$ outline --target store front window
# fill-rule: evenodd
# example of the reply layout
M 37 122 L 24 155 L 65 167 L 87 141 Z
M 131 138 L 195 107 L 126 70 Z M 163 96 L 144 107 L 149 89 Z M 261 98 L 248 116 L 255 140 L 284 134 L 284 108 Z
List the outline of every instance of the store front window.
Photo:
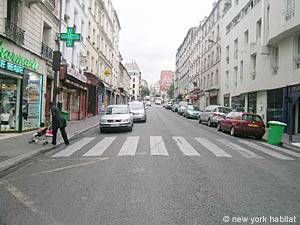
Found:
M 0 132 L 17 131 L 19 126 L 17 125 L 19 125 L 17 121 L 18 115 L 18 104 L 20 97 L 20 93 L 19 89 L 20 84 L 20 80 L 14 78 L 10 78 L 6 76 L 0 75 Z
M 257 93 L 255 92 L 253 93 L 249 93 L 248 96 L 248 112 L 253 113 L 257 113 Z
M 40 126 L 41 118 L 41 108 L 42 102 L 41 96 L 42 78 L 40 75 L 33 73 L 29 73 L 23 76 L 23 90 L 22 113 L 22 125 L 23 131 L 34 129 L 39 127 Z
M 232 97 L 232 104 L 231 102 L 232 109 L 238 112 L 244 112 L 245 110 L 245 95 L 242 95 L 238 96 Z
M 271 121 L 276 120 L 274 121 L 279 121 L 283 122 L 283 89 L 278 89 L 274 90 L 271 90 L 267 92 L 267 121 Z

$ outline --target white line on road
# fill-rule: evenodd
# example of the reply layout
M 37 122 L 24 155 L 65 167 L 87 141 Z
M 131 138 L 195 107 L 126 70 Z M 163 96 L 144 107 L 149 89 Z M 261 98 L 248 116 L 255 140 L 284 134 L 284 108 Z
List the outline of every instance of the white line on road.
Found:
M 232 156 L 220 148 L 216 145 L 212 143 L 206 139 L 204 138 L 196 137 L 195 139 L 208 150 L 218 157 L 232 157 Z
M 173 138 L 175 141 L 180 150 L 184 155 L 191 156 L 200 156 L 200 154 L 187 142 L 185 138 L 181 137 L 173 137 Z
M 106 137 L 98 143 L 96 145 L 83 155 L 84 156 L 101 156 L 104 152 L 112 143 L 116 138 L 117 137 Z
M 263 157 L 259 156 L 253 152 L 238 145 L 224 139 L 217 139 L 217 141 L 218 141 L 231 149 L 236 151 L 240 153 L 242 155 L 248 158 L 257 158 L 264 159 Z
M 283 148 L 279 147 L 280 146 L 275 146 L 264 142 L 260 142 L 260 144 L 262 144 L 266 146 L 267 147 L 271 148 L 275 150 L 280 151 L 289 155 L 296 157 L 300 157 L 300 153 L 297 153 L 293 151 Z
M 87 144 L 95 139 L 95 137 L 91 138 L 84 138 L 69 146 L 63 150 L 53 155 L 52 157 L 67 157 L 72 155 L 72 154 L 80 149 Z
M 125 156 L 127 155 L 134 156 L 136 152 L 138 143 L 139 141 L 139 137 L 137 136 L 133 136 L 135 137 L 127 137 L 127 138 L 122 147 L 118 155 L 121 156 Z
M 150 136 L 150 149 L 151 155 L 160 155 L 167 156 L 169 155 L 166 148 L 162 138 L 161 136 Z
M 240 142 L 255 149 L 264 153 L 278 159 L 285 160 L 294 160 L 294 159 L 281 154 L 258 145 L 248 141 L 240 140 L 238 141 Z

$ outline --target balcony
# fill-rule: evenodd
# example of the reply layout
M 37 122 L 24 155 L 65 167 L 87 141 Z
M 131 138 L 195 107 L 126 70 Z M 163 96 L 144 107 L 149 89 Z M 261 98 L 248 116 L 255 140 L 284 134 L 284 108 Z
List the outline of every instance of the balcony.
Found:
M 53 56 L 53 49 L 49 47 L 44 43 L 42 42 L 41 52 L 41 56 L 44 58 L 49 59 L 47 60 L 52 60 Z
M 20 45 L 24 45 L 24 43 L 25 31 L 17 26 L 17 25 L 13 23 L 7 19 L 5 19 L 5 31 L 6 37 L 10 39 L 16 43 Z

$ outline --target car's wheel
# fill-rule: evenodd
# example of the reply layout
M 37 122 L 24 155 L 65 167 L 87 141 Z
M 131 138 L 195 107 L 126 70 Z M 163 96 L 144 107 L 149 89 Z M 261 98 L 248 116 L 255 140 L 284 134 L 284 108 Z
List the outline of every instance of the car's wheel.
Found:
M 212 125 L 211 121 L 210 120 L 209 118 L 207 125 L 209 126 L 207 127 L 211 127 Z
M 222 130 L 221 127 L 220 121 L 217 125 L 217 131 L 221 131 Z
M 202 122 L 201 118 L 199 117 L 198 123 L 201 124 Z
M 102 128 L 100 128 L 100 133 L 104 133 L 104 129 Z
M 257 140 L 261 140 L 263 136 L 255 136 L 256 141 Z
M 130 132 L 132 132 L 133 128 L 133 126 L 132 126 L 127 130 Z
M 236 134 L 235 127 L 233 125 L 230 130 L 230 135 L 232 136 L 236 136 Z

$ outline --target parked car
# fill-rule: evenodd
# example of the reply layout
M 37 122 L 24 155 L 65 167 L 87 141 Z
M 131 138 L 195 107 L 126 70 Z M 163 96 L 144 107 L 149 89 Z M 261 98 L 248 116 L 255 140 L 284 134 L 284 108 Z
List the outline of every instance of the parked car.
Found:
M 151 106 L 151 102 L 149 101 L 144 101 L 145 108 L 146 107 Z
M 166 103 L 165 108 L 167 109 L 171 109 L 172 107 L 172 101 L 171 103 L 170 101 Z
M 261 117 L 258 115 L 250 113 L 240 112 L 230 112 L 225 118 L 225 119 L 219 121 L 217 126 L 217 130 L 220 131 L 225 131 L 230 132 L 230 135 L 235 136 L 242 135 L 254 137 L 258 140 L 262 139 L 263 136 L 265 132 L 265 125 Z
M 174 105 L 173 103 L 171 110 L 174 112 L 178 112 L 178 108 L 179 106 L 176 102 Z
M 128 105 L 111 105 L 106 108 L 105 114 L 100 118 L 100 131 L 101 133 L 105 131 L 113 129 L 115 130 L 126 129 L 130 131 L 132 131 L 133 123 L 133 116 L 130 112 Z
M 232 111 L 232 109 L 230 108 L 218 105 L 210 105 L 205 108 L 204 112 L 201 113 L 199 119 L 199 123 L 208 123 L 206 124 L 210 127 L 214 125 L 217 125 L 220 120 L 225 118 L 226 115 Z
M 146 122 L 147 118 L 146 111 L 146 109 L 143 103 L 143 102 L 138 101 L 128 102 L 129 108 L 131 113 L 133 113 L 133 122 L 140 121 Z
M 198 106 L 194 105 L 187 105 L 187 106 L 183 114 L 183 116 L 187 118 L 198 119 L 201 111 L 200 110 Z
M 180 103 L 179 101 L 178 112 L 176 112 L 180 115 L 184 115 L 183 114 L 188 104 L 188 102 L 181 101 Z

